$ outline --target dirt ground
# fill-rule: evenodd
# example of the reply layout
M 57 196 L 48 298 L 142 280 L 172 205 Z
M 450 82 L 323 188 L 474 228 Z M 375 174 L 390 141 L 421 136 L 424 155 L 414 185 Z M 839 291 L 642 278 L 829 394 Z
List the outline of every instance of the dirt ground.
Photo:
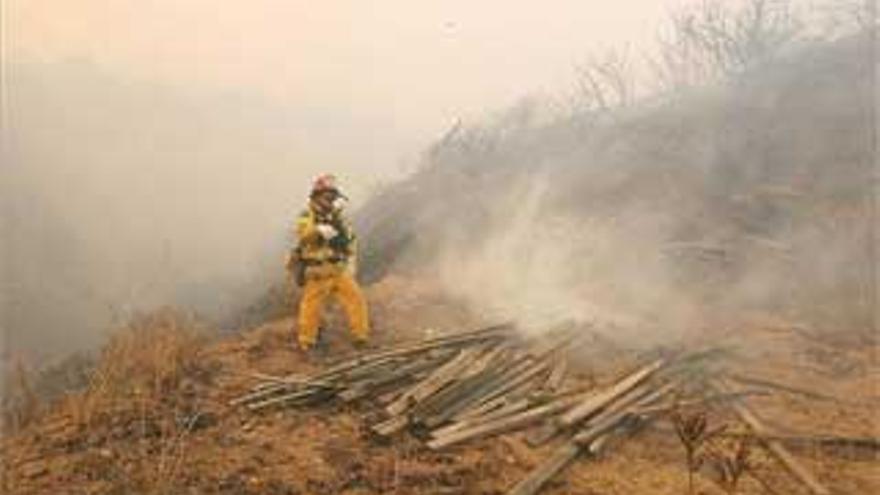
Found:
M 503 494 L 550 454 L 559 442 L 533 449 L 523 439 L 529 430 L 470 442 L 438 452 L 431 451 L 406 432 L 386 441 L 368 435 L 365 425 L 374 412 L 370 402 L 312 409 L 282 409 L 259 414 L 226 405 L 258 382 L 250 373 L 284 374 L 313 371 L 352 352 L 339 315 L 334 313 L 326 324 L 327 356 L 306 359 L 294 349 L 290 317 L 207 344 L 199 350 L 197 371 L 187 374 L 168 394 L 153 402 L 92 411 L 88 421 L 74 420 L 69 408 L 57 407 L 3 440 L 4 494 L 123 494 L 134 493 L 270 495 L 315 494 Z M 778 390 L 749 399 L 753 408 L 776 433 L 788 435 L 838 435 L 878 438 L 876 415 L 879 407 L 877 345 L 859 334 L 831 334 L 769 319 L 722 329 L 700 330 L 698 339 L 731 348 L 727 368 L 746 379 L 763 379 L 814 392 L 816 396 Z M 683 448 L 668 422 L 662 420 L 630 437 L 618 438 L 597 458 L 581 458 L 541 492 L 548 495 L 688 494 L 688 479 Z M 377 347 L 442 332 L 474 328 L 484 322 L 459 305 L 413 282 L 391 279 L 370 288 Z M 790 449 L 834 494 L 880 494 L 880 466 L 876 452 L 863 448 L 804 444 Z M 580 364 L 569 380 L 602 385 L 637 363 L 637 353 L 610 340 L 597 340 L 579 355 Z M 754 449 L 750 463 L 763 483 L 746 476 L 735 494 L 799 494 L 808 492 L 759 447 Z M 723 494 L 707 466 L 695 476 L 694 494 Z M 722 408 L 707 411 L 709 424 L 740 428 L 728 412 Z

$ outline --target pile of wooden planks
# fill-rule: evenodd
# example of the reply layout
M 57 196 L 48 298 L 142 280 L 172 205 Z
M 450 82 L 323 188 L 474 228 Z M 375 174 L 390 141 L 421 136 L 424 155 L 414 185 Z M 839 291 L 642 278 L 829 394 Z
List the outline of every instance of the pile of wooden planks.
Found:
M 734 404 L 732 408 L 757 435 L 771 436 L 746 407 L 737 402 L 743 396 L 715 375 L 703 373 L 698 363 L 716 358 L 715 350 L 687 353 L 643 356 L 642 362 L 605 385 L 586 389 L 566 379 L 570 351 L 583 343 L 589 332 L 568 322 L 535 338 L 523 337 L 509 323 L 464 333 L 449 335 L 359 356 L 337 364 L 313 375 L 276 377 L 257 375 L 262 380 L 253 390 L 231 402 L 254 411 L 287 406 L 311 406 L 332 402 L 370 401 L 379 411 L 370 427 L 373 433 L 385 438 L 406 430 L 422 438 L 429 449 L 442 449 L 481 438 L 529 428 L 528 443 L 538 445 L 553 441 L 559 442 L 554 454 L 508 492 L 514 495 L 537 494 L 544 484 L 577 458 L 593 456 L 608 446 L 613 438 L 626 436 L 683 404 L 704 404 L 710 401 L 726 401 Z M 778 441 L 768 440 L 767 448 L 816 495 L 824 494 L 828 491 L 788 454 Z
M 386 350 L 356 356 L 309 376 L 293 375 L 278 377 L 260 374 L 254 375 L 262 381 L 251 391 L 230 401 L 231 405 L 244 406 L 253 411 L 258 411 L 273 407 L 322 404 L 335 399 L 349 402 L 366 397 L 388 396 L 410 383 L 424 377 L 466 349 L 486 347 L 501 347 L 503 343 L 514 342 L 518 339 L 511 324 L 501 324 L 474 331 L 439 337 Z

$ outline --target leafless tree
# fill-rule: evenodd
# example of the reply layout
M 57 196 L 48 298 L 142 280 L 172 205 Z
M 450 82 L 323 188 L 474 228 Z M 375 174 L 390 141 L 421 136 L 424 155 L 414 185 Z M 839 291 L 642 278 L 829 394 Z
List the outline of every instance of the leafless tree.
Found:
M 803 20 L 794 7 L 792 0 L 703 0 L 699 3 L 671 11 L 668 30 L 659 36 L 659 53 L 650 59 L 662 89 L 677 89 L 726 79 L 739 74 L 753 65 L 768 60 L 795 41 L 804 31 Z
M 598 110 L 603 111 L 623 107 L 631 104 L 635 96 L 635 81 L 628 46 L 623 49 L 610 49 L 592 55 L 584 62 L 576 67 L 576 92 L 574 96 L 574 104 L 576 109 L 582 111 Z
M 877 9 L 876 0 L 814 0 L 815 4 L 813 11 L 814 16 L 813 27 L 826 37 L 834 37 L 848 34 L 870 28 L 877 29 Z

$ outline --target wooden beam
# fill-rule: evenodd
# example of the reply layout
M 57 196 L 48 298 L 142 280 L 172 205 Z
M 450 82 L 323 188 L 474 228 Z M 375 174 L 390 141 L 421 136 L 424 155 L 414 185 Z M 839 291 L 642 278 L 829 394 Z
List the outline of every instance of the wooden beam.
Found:
M 426 378 L 405 392 L 393 402 L 386 407 L 387 413 L 392 416 L 400 414 L 426 398 L 432 395 L 454 380 L 476 360 L 481 350 L 477 348 L 469 348 L 460 351 L 458 355 L 436 370 Z
M 460 378 L 451 383 L 446 387 L 414 406 L 411 410 L 411 414 L 421 422 L 432 416 L 441 414 L 450 407 L 470 395 L 480 386 L 498 376 L 502 371 L 497 367 L 507 365 L 505 348 L 498 346 L 479 358 L 476 362 L 463 371 Z
M 403 381 L 411 380 L 418 375 L 438 366 L 449 355 L 439 355 L 441 356 L 419 360 L 408 365 L 404 365 L 389 373 L 381 375 L 373 379 L 360 382 L 338 394 L 339 398 L 347 402 L 360 399 L 378 389 Z
M 627 397 L 619 406 L 605 411 L 591 419 L 586 427 L 572 438 L 573 442 L 583 445 L 587 445 L 600 436 L 615 427 L 628 417 L 635 416 L 649 416 L 640 412 L 664 396 L 668 394 L 678 386 L 678 382 L 672 381 L 646 393 L 634 394 Z
M 560 353 L 555 361 L 555 363 L 544 385 L 544 388 L 552 392 L 554 392 L 560 389 L 566 377 L 568 369 L 568 360 L 564 354 Z
M 562 327 L 553 338 L 544 344 L 541 349 L 533 355 L 523 357 L 519 361 L 515 361 L 498 375 L 488 380 L 470 392 L 461 396 L 458 400 L 446 406 L 432 415 L 420 418 L 427 427 L 435 427 L 447 421 L 470 408 L 475 407 L 499 397 L 521 384 L 548 370 L 550 365 L 546 360 L 565 346 L 583 337 L 579 334 L 572 334 L 568 327 Z
M 559 422 L 561 426 L 568 427 L 572 426 L 587 418 L 598 411 L 623 394 L 640 384 L 664 366 L 666 363 L 666 359 L 659 359 L 651 363 L 638 369 L 604 390 L 584 400 L 583 402 L 561 416 Z
M 497 409 L 506 407 L 507 405 L 520 399 L 528 403 L 528 399 L 521 399 L 532 391 L 537 388 L 540 377 L 539 375 L 519 384 L 513 389 L 506 392 L 502 395 L 493 399 L 474 406 L 463 411 L 452 419 L 457 422 L 466 421 L 484 417 L 488 414 L 492 414 Z
M 742 384 L 758 386 L 786 392 L 792 394 L 801 395 L 809 398 L 840 403 L 859 404 L 860 403 L 828 395 L 818 392 L 761 378 L 738 374 L 731 374 L 727 376 L 733 380 Z
M 733 401 L 731 406 L 738 416 L 743 420 L 762 442 L 770 453 L 796 478 L 803 484 L 815 495 L 830 495 L 830 491 L 823 485 L 787 450 L 779 440 L 772 439 L 772 433 L 745 404 L 740 401 Z M 713 385 L 723 393 L 731 393 L 731 389 L 726 382 L 718 380 Z
M 314 378 L 325 379 L 378 360 L 405 357 L 441 347 L 468 344 L 488 340 L 492 340 L 513 335 L 514 329 L 513 325 L 508 323 L 486 327 L 475 331 L 453 334 L 434 338 L 412 344 L 400 346 L 384 351 L 361 355 L 332 366 L 328 369 L 312 376 Z
M 443 437 L 452 433 L 466 429 L 514 414 L 530 408 L 531 402 L 528 398 L 523 398 L 514 401 L 506 403 L 496 409 L 479 416 L 473 416 L 456 420 L 454 423 L 431 432 L 431 436 L 435 438 Z
M 531 363 L 527 361 L 513 364 L 510 368 L 490 372 L 486 380 L 482 381 L 472 388 L 429 416 L 420 416 L 420 420 L 428 427 L 434 427 L 444 423 L 469 407 L 482 401 L 485 396 L 492 395 L 493 391 L 503 387 L 504 383 L 512 377 L 528 371 Z
M 428 442 L 428 446 L 433 449 L 439 449 L 465 441 L 521 428 L 532 424 L 542 419 L 565 410 L 583 401 L 586 394 L 560 398 L 550 403 L 492 421 L 477 424 L 464 430 L 440 437 L 435 437 L 432 441 Z
M 409 418 L 403 415 L 395 416 L 388 419 L 371 427 L 374 432 L 382 436 L 387 436 L 397 432 L 405 428 L 409 422 Z
M 602 449 L 614 430 L 622 426 L 627 418 L 631 417 L 631 412 L 634 407 L 644 407 L 655 401 L 673 389 L 678 384 L 670 383 L 637 398 L 633 398 L 629 401 L 627 406 L 605 412 L 591 420 L 589 426 L 558 448 L 548 460 L 532 472 L 509 491 L 508 495 L 536 495 L 546 483 L 564 469 L 579 456 L 583 454 L 595 455 Z M 644 421 L 640 419 L 635 420 L 639 423 Z
M 508 495 L 534 495 L 538 493 L 545 484 L 577 458 L 582 453 L 582 446 L 571 443 L 567 443 L 556 449 L 550 457 L 536 469 L 507 492 Z

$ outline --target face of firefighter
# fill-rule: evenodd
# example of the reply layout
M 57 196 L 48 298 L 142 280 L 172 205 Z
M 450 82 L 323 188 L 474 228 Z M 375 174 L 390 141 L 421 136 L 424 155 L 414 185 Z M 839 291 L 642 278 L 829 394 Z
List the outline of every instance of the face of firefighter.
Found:
M 331 211 L 334 207 L 334 201 L 338 198 L 338 194 L 334 191 L 323 191 L 313 196 L 313 201 L 318 208 L 322 211 Z

